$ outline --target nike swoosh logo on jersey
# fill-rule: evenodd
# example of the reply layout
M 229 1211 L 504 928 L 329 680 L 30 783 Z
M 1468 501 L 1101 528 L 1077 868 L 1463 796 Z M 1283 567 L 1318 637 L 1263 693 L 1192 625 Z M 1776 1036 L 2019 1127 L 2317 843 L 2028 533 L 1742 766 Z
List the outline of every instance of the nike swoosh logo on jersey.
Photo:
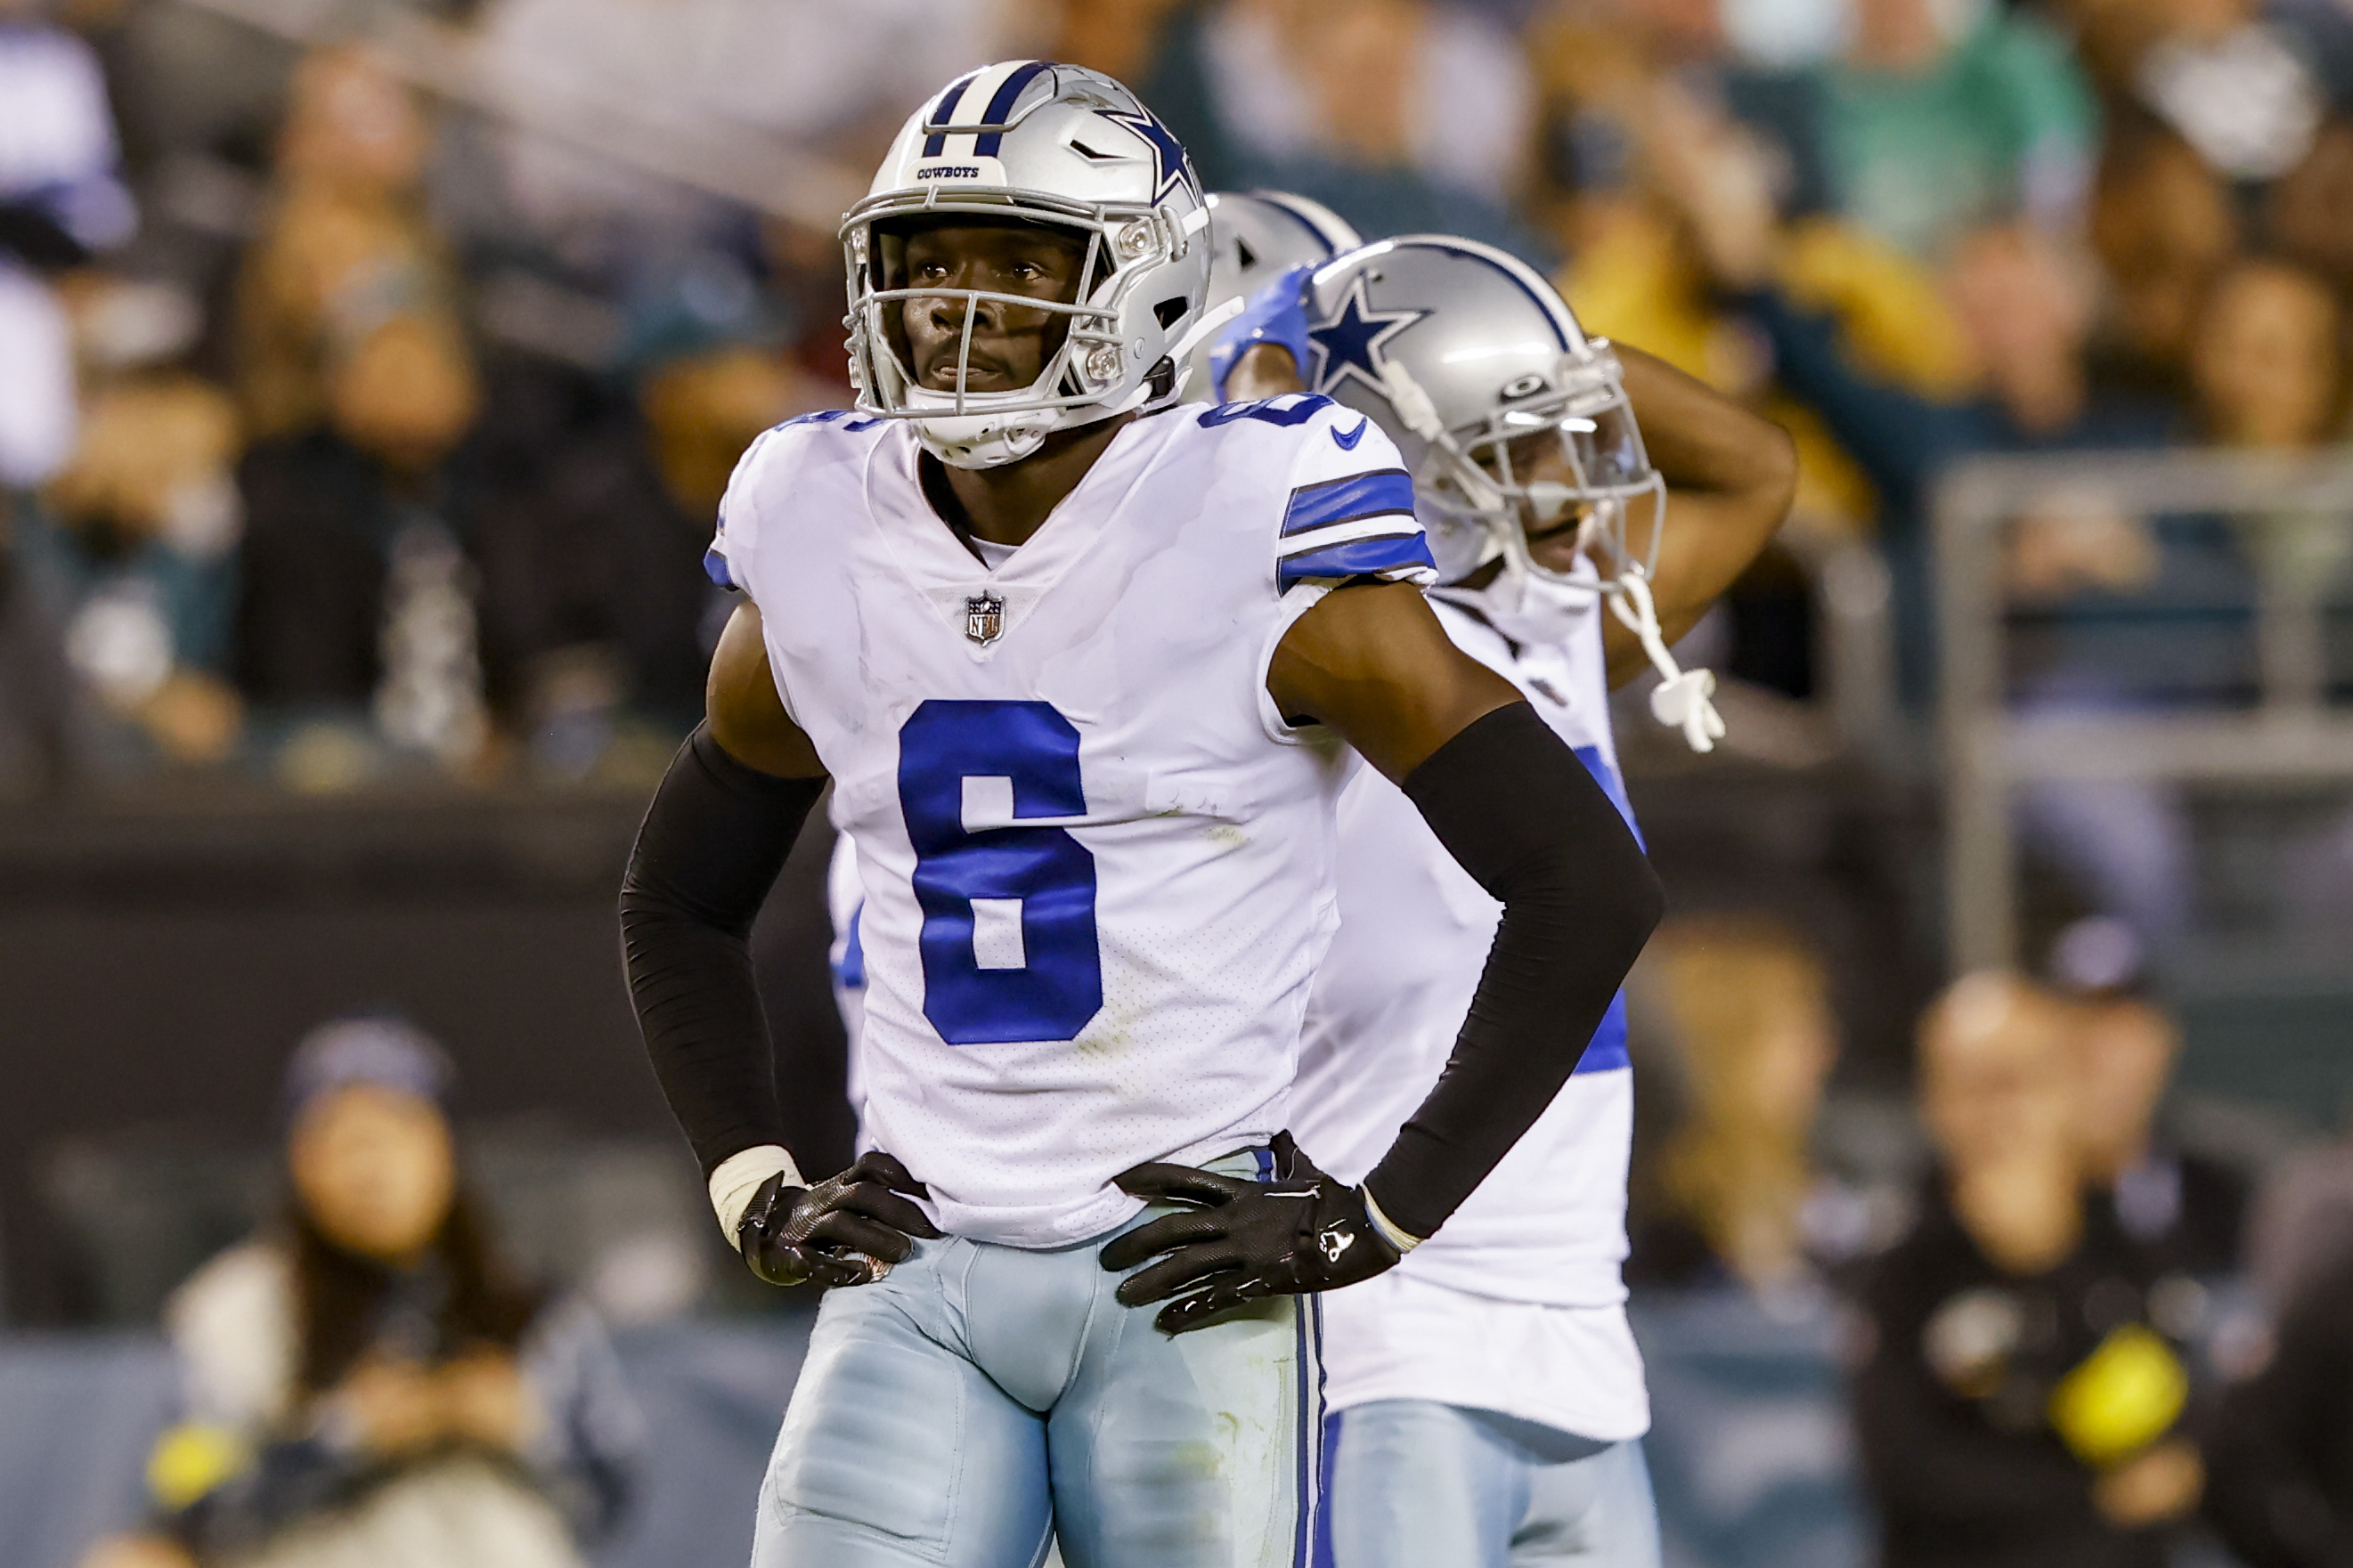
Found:
M 1361 417 L 1359 424 L 1353 431 L 1344 434 L 1335 426 L 1328 431 L 1337 446 L 1344 450 L 1352 450 L 1357 446 L 1369 424 L 1368 416 Z

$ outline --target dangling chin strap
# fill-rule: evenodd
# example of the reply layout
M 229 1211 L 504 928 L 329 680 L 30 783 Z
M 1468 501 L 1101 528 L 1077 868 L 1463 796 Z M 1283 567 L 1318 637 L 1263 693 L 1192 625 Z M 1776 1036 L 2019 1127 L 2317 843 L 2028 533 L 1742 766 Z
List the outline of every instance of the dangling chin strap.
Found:
M 1712 672 L 1704 668 L 1683 670 L 1665 644 L 1646 569 L 1641 563 L 1629 560 L 1616 578 L 1599 584 L 1614 616 L 1637 637 L 1662 681 L 1650 696 L 1651 711 L 1660 723 L 1679 728 L 1694 752 L 1706 754 L 1726 732 L 1726 726 L 1711 700 L 1716 684 Z M 1401 363 L 1387 359 L 1380 367 L 1384 389 L 1403 424 L 1426 441 L 1440 446 L 1459 459 L 1456 478 L 1469 490 L 1478 484 L 1479 469 L 1462 455 L 1437 413 L 1433 401 Z M 1503 505 L 1502 493 L 1490 488 L 1484 496 L 1472 494 L 1472 504 L 1493 509 Z M 1580 535 L 1580 549 L 1594 542 Z M 1657 502 L 1663 511 L 1663 489 Z M 1662 515 L 1653 526 L 1662 528 Z
M 1694 752 L 1706 754 L 1726 732 L 1726 726 L 1712 701 L 1716 679 L 1706 668 L 1682 669 L 1664 641 L 1647 574 L 1640 563 L 1629 563 L 1619 577 L 1603 585 L 1612 613 L 1620 623 L 1636 635 L 1662 682 L 1650 695 L 1650 708 L 1656 721 L 1679 729 Z

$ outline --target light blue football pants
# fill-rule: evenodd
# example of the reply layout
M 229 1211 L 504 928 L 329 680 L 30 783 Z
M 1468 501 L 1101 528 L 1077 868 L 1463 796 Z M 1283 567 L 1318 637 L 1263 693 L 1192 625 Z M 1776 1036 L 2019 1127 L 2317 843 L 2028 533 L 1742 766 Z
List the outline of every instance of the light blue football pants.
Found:
M 1504 1415 L 1426 1401 L 1372 1402 L 1335 1415 L 1327 1425 L 1325 1529 L 1329 1568 L 1533 1568 L 1574 1564 L 1578 1568 L 1659 1568 L 1662 1549 L 1651 1487 L 1639 1441 L 1600 1443 Z
M 878 1283 L 828 1293 L 760 1493 L 753 1568 L 1036 1568 L 1053 1531 L 1069 1568 L 1286 1568 L 1306 1563 L 1316 1489 L 1318 1394 L 1314 1302 L 1278 1297 L 1174 1339 L 1153 1327 L 1154 1308 L 1123 1309 L 1097 1255 L 1110 1235 L 1057 1251 L 1025 1250 L 956 1238 L 925 1242 Z M 1248 1151 L 1209 1168 L 1255 1175 L 1257 1161 Z

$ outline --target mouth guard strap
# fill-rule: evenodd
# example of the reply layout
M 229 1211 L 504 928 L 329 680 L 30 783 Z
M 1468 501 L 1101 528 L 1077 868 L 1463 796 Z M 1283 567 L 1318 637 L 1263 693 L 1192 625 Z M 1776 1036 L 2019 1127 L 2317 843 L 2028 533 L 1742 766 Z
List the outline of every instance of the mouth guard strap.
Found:
M 1649 700 L 1653 717 L 1664 725 L 1680 728 L 1694 752 L 1707 753 L 1727 731 L 1712 700 L 1715 681 L 1713 673 L 1702 668 L 1683 671 L 1664 642 L 1648 576 L 1641 565 L 1630 563 L 1616 579 L 1605 585 L 1612 615 L 1636 635 L 1661 680 Z

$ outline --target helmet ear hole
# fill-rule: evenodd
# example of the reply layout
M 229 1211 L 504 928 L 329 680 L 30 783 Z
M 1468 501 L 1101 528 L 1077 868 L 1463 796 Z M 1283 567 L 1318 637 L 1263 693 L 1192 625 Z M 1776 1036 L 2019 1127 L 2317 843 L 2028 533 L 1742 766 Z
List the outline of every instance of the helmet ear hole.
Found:
M 1189 307 L 1189 301 L 1181 296 L 1164 300 L 1153 307 L 1153 314 L 1164 331 L 1168 330 L 1186 314 Z

